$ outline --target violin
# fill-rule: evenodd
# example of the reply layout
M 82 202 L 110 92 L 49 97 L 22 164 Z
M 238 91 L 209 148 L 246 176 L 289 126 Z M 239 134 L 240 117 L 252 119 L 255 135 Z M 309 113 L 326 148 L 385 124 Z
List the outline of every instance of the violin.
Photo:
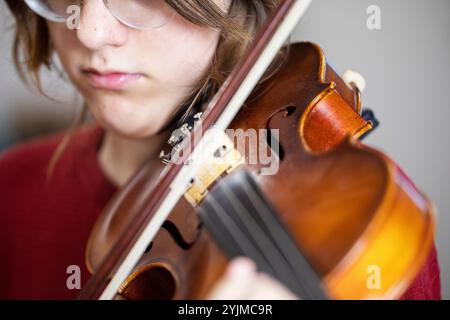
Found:
M 282 2 L 243 60 L 231 75 L 230 79 L 201 115 L 196 115 L 196 124 L 181 128 L 191 132 L 180 139 L 174 135 L 169 143 L 176 150 L 174 159 L 166 159 L 167 165 L 158 177 L 147 163 L 112 200 L 94 226 L 86 250 L 86 262 L 93 275 L 80 295 L 79 299 L 203 299 L 223 272 L 230 258 L 244 255 L 253 258 L 259 269 L 273 275 L 302 299 L 396 299 L 403 294 L 420 270 L 432 246 L 435 223 L 433 205 L 395 163 L 381 152 L 363 144 L 360 139 L 374 128 L 374 123 L 361 115 L 361 93 L 355 84 L 350 86 L 328 65 L 320 46 L 308 42 L 296 43 L 280 48 L 285 39 L 277 33 L 282 29 L 285 35 L 304 12 L 308 1 L 287 1 Z M 285 61 L 270 81 L 245 88 L 248 94 L 242 94 L 242 86 L 248 84 L 249 74 L 255 71 L 258 61 L 266 60 L 266 68 L 270 62 L 263 56 L 273 45 L 272 58 L 281 51 L 285 53 Z M 266 175 L 267 167 L 259 161 L 249 161 L 260 156 L 260 150 L 239 149 L 225 129 L 232 129 L 236 132 L 256 132 L 257 141 L 267 142 L 262 149 L 278 167 L 276 171 Z M 380 282 L 378 286 L 371 286 L 369 276 L 374 269 L 380 274 Z M 211 128 L 218 125 L 218 135 L 210 137 L 202 130 Z M 234 105 L 237 111 L 231 113 L 228 108 Z M 199 131 L 201 140 L 194 141 Z M 272 40 L 278 37 L 278 47 Z

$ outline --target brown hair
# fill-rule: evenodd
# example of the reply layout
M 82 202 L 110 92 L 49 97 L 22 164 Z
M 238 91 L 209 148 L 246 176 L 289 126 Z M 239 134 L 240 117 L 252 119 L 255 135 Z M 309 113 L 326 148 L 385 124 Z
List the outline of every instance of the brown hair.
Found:
M 203 79 L 199 82 L 194 91 L 180 108 L 181 118 L 178 114 L 175 118 L 184 120 L 199 101 L 207 102 L 220 87 L 235 65 L 249 46 L 256 33 L 263 25 L 270 14 L 279 2 L 279 0 L 233 0 L 227 15 L 211 0 L 165 0 L 175 11 L 189 21 L 197 25 L 215 28 L 221 31 L 221 38 L 209 70 Z M 53 50 L 46 21 L 29 9 L 24 1 L 5 0 L 16 20 L 16 30 L 13 48 L 14 61 L 20 77 L 27 83 L 31 83 L 42 93 L 39 75 L 40 68 L 45 67 L 51 70 L 53 66 L 52 59 Z M 86 112 L 85 107 L 82 114 L 74 124 L 55 153 L 57 159 L 68 143 L 72 134 L 82 121 Z

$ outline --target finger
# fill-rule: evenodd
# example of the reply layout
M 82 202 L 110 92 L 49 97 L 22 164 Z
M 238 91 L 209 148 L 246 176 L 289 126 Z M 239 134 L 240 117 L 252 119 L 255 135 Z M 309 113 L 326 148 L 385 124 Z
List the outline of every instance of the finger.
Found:
M 238 300 L 245 299 L 248 294 L 248 290 L 250 290 L 256 280 L 257 274 L 256 266 L 250 259 L 244 258 L 235 258 L 229 265 L 224 275 L 211 292 L 208 299 L 215 300 Z
M 248 300 L 295 300 L 300 299 L 281 283 L 270 276 L 264 273 L 259 273 L 253 287 L 249 292 Z

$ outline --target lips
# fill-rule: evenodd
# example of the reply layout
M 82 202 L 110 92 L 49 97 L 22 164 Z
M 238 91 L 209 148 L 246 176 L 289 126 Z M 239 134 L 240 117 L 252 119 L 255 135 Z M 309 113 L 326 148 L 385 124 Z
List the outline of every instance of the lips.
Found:
M 144 75 L 140 73 L 131 73 L 116 71 L 99 71 L 95 69 L 84 69 L 83 73 L 87 78 L 90 84 L 95 87 L 101 89 L 115 90 L 119 90 L 124 89 L 137 81 L 143 77 Z

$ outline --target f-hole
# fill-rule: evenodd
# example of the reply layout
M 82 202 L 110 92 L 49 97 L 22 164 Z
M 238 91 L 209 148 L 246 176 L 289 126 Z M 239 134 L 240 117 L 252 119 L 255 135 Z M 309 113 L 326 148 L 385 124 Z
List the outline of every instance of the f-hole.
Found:
M 283 117 L 289 117 L 293 115 L 296 111 L 298 109 L 294 106 L 289 106 L 285 108 L 272 115 L 267 123 L 266 128 L 266 140 L 267 144 L 273 153 L 276 154 L 280 161 L 280 162 L 283 161 L 285 153 L 283 147 L 278 139 L 273 135 L 271 130 L 269 126 L 270 120 L 272 118 L 276 115 L 280 113 L 283 113 Z M 273 147 L 273 143 L 277 143 L 279 147 L 278 151 L 274 148 Z
M 198 232 L 195 238 L 192 242 L 187 242 L 177 227 L 174 223 L 168 220 L 166 220 L 161 227 L 167 231 L 174 241 L 180 248 L 184 250 L 188 250 L 195 244 L 199 237 L 201 230 L 202 226 L 200 223 L 197 227 Z M 151 242 L 148 246 L 145 251 L 145 254 L 149 254 L 153 246 L 153 242 Z

